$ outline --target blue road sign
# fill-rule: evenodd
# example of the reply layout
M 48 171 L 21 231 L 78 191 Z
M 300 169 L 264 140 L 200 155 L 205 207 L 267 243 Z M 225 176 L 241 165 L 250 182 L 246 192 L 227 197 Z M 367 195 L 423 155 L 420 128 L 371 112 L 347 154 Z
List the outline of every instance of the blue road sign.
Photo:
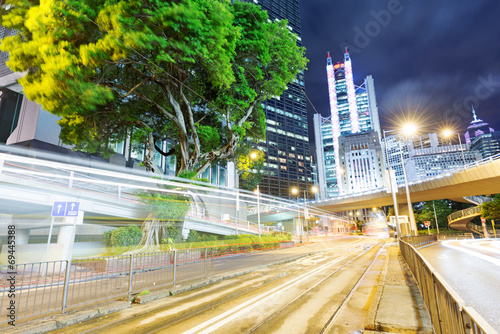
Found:
M 70 217 L 74 217 L 78 216 L 79 204 L 81 203 L 77 202 L 54 202 L 52 209 L 52 213 L 51 216 L 56 217 L 63 217 L 67 216 Z
M 79 204 L 81 203 L 77 202 L 67 202 L 65 216 L 75 217 L 78 216 Z
M 54 202 L 51 215 L 54 217 L 61 217 L 65 216 L 66 208 L 66 202 Z

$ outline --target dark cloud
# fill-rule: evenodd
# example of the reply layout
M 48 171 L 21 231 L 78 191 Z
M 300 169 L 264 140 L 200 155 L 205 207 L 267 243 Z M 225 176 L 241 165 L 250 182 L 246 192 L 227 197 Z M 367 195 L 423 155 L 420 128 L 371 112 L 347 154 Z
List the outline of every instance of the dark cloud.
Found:
M 318 111 L 326 116 L 329 109 L 325 67 L 327 51 L 331 51 L 334 62 L 343 60 L 341 50 L 344 45 L 350 45 L 355 80 L 359 85 L 365 76 L 371 74 L 374 78 L 377 97 L 383 128 L 392 127 L 396 114 L 412 113 L 424 115 L 430 131 L 444 123 L 452 124 L 463 133 L 471 120 L 470 104 L 473 103 L 480 117 L 500 131 L 500 118 L 496 116 L 500 106 L 500 33 L 500 2 L 492 0 L 458 1 L 454 0 L 400 0 L 379 1 L 373 0 L 301 0 L 302 40 L 307 49 L 307 56 L 310 60 L 306 74 L 307 94 Z M 308 113 L 312 114 L 314 110 L 311 106 Z

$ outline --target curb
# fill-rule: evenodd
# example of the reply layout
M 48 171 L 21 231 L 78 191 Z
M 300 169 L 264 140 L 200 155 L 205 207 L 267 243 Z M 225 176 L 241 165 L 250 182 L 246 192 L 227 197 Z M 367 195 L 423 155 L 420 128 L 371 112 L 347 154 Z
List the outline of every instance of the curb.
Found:
M 373 300 L 370 306 L 365 322 L 365 330 L 370 330 L 375 331 L 379 329 L 375 321 L 376 316 L 381 298 L 384 289 L 386 278 L 389 262 L 389 253 L 387 249 L 386 257 L 383 268 L 380 274 L 379 283 Z
M 15 334 L 38 334 L 59 329 L 85 321 L 103 316 L 126 309 L 131 307 L 131 303 L 127 301 L 115 301 L 113 302 L 108 302 L 104 304 L 89 306 L 85 308 L 76 310 L 60 315 L 60 314 L 27 322 L 19 325 L 20 328 L 9 332 Z

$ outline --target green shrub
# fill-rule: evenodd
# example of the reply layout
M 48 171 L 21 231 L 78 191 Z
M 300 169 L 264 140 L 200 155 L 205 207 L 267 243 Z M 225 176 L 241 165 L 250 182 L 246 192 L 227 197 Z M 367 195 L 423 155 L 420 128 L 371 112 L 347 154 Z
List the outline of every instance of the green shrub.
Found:
M 142 231 L 138 226 L 134 225 L 123 226 L 112 231 L 105 232 L 103 235 L 103 244 L 107 247 L 117 247 L 134 246 L 138 245 L 142 237 Z
M 104 232 L 102 236 L 102 243 L 107 247 L 111 247 L 111 238 L 113 230 L 109 230 L 111 231 Z

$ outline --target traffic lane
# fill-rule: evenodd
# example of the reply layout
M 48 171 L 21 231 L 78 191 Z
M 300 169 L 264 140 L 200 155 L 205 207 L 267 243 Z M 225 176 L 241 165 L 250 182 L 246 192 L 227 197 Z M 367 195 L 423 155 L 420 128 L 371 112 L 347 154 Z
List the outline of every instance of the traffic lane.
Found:
M 340 251 L 344 248 L 357 247 L 364 247 L 365 243 L 370 241 L 373 238 L 359 237 L 345 237 L 337 239 L 320 242 L 316 242 L 288 248 L 274 250 L 255 252 L 232 256 L 222 257 L 214 260 L 213 275 L 224 274 L 234 271 L 247 269 L 288 260 L 311 253 L 324 251 L 336 248 Z
M 498 331 L 500 331 L 500 309 L 497 302 L 500 298 L 500 286 L 497 281 L 500 276 L 500 266 L 472 255 L 468 252 L 461 251 L 456 248 L 447 247 L 446 244 L 438 243 L 428 247 L 420 248 L 419 252 L 441 276 L 457 293 L 464 301 L 468 306 L 472 307 L 492 326 Z M 450 246 L 461 247 L 460 242 L 452 241 Z M 491 257 L 494 261 L 499 259 Z

